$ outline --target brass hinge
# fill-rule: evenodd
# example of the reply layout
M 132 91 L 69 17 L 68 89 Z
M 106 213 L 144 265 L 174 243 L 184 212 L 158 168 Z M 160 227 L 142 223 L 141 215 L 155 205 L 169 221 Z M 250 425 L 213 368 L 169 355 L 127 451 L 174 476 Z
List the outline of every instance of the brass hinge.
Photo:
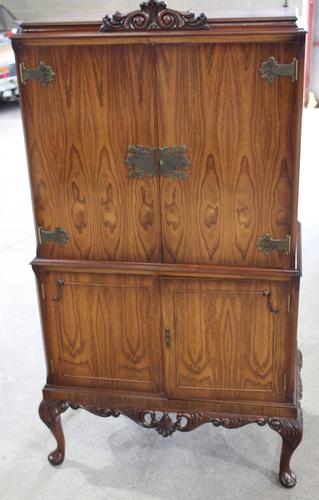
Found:
M 47 86 L 54 78 L 55 74 L 52 68 L 48 65 L 41 61 L 38 67 L 34 69 L 27 68 L 23 62 L 19 64 L 19 68 L 20 80 L 23 85 L 26 85 L 28 81 L 39 81 L 42 86 Z
M 67 231 L 59 227 L 58 227 L 53 231 L 48 231 L 41 227 L 38 227 L 38 234 L 39 244 L 41 244 L 48 241 L 54 241 L 60 245 L 62 246 L 67 243 L 67 242 L 70 238 L 70 236 Z
M 287 76 L 292 78 L 292 82 L 296 82 L 298 78 L 298 61 L 295 57 L 290 64 L 279 64 L 275 58 L 276 57 L 270 57 L 267 61 L 263 62 L 260 68 L 261 77 L 265 79 L 270 83 L 272 83 L 280 77 Z
M 51 373 L 54 373 L 54 366 L 53 361 L 51 358 L 50 361 Z
M 284 374 L 284 391 L 288 390 L 287 389 L 287 374 Z
M 42 299 L 44 300 L 46 299 L 45 288 L 44 284 L 42 282 L 41 284 L 41 289 Z
M 263 252 L 264 254 L 269 255 L 275 250 L 283 251 L 287 255 L 289 255 L 291 248 L 291 236 L 287 235 L 285 239 L 274 239 L 268 232 L 262 236 L 257 240 L 256 245 L 257 249 Z

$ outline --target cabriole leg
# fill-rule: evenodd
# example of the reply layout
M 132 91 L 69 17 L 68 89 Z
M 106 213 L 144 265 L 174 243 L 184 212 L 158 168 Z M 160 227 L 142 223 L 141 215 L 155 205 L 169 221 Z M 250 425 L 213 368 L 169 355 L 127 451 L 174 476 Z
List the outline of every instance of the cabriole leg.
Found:
M 49 454 L 48 458 L 49 462 L 53 465 L 60 465 L 64 461 L 65 453 L 65 441 L 62 427 L 60 414 L 66 411 L 69 405 L 65 401 L 53 400 L 42 400 L 39 407 L 39 415 L 42 420 L 45 424 L 50 430 L 55 438 L 57 442 L 57 448 L 53 452 Z
M 297 479 L 290 467 L 290 460 L 295 450 L 299 445 L 302 439 L 303 429 L 303 422 L 301 409 L 299 409 L 298 416 L 296 419 L 286 419 L 284 418 L 280 419 L 274 418 L 269 421 L 269 426 L 281 435 L 283 442 L 280 463 L 279 479 L 282 485 L 288 488 L 294 487 L 297 483 Z

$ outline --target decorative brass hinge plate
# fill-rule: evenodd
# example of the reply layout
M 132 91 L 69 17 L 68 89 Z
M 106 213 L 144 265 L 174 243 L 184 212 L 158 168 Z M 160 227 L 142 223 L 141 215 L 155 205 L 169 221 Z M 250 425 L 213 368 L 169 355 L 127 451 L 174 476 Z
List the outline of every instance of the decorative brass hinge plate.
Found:
M 298 77 L 298 61 L 295 57 L 290 64 L 279 64 L 275 58 L 276 57 L 270 57 L 267 61 L 263 62 L 260 68 L 261 77 L 265 79 L 270 83 L 274 82 L 280 77 L 287 76 L 292 78 L 292 82 L 296 82 Z
M 22 84 L 26 85 L 28 81 L 39 81 L 42 86 L 47 86 L 53 79 L 55 75 L 54 71 L 50 66 L 41 61 L 38 67 L 34 69 L 27 68 L 23 62 L 19 64 L 20 79 Z
M 143 179 L 146 177 L 152 177 L 157 175 L 157 161 L 156 148 L 152 147 L 144 147 L 141 145 L 129 145 L 128 150 L 128 154 L 127 158 L 125 162 L 128 168 L 128 174 L 129 178 L 138 178 Z
M 188 170 L 191 164 L 191 162 L 187 155 L 187 147 L 184 145 L 175 145 L 170 147 L 166 147 L 159 148 L 160 164 L 160 176 L 175 179 L 184 179 L 188 177 Z
M 38 227 L 38 231 L 39 243 L 41 244 L 45 242 L 52 241 L 56 242 L 57 243 L 62 246 L 67 243 L 70 238 L 70 235 L 63 229 L 59 227 L 56 227 L 55 231 L 51 231 L 45 230 L 41 227 Z
M 275 250 L 284 251 L 287 256 L 290 253 L 291 243 L 291 236 L 287 235 L 285 239 L 279 240 L 281 239 L 273 239 L 271 235 L 268 233 L 259 238 L 256 243 L 256 248 L 264 253 L 264 254 L 269 255 Z

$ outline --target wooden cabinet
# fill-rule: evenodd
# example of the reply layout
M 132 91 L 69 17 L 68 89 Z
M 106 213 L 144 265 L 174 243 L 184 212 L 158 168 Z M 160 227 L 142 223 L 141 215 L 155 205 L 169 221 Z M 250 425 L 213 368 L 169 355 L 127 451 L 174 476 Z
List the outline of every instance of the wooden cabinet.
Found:
M 25 24 L 13 40 L 20 79 L 20 89 L 37 235 L 37 255 L 32 264 L 37 278 L 48 373 L 39 414 L 56 438 L 58 447 L 48 458 L 54 466 L 64 460 L 64 440 L 59 415 L 68 409 L 84 408 L 100 416 L 125 415 L 144 427 L 155 429 L 165 437 L 177 431 L 190 431 L 205 423 L 232 428 L 252 423 L 267 425 L 281 435 L 283 443 L 279 477 L 284 486 L 293 487 L 297 481 L 290 468 L 290 457 L 302 438 L 299 374 L 301 356 L 297 349 L 297 320 L 299 281 L 301 273 L 300 235 L 297 212 L 300 136 L 303 84 L 304 31 L 297 26 L 295 17 L 286 9 L 266 16 L 226 18 L 177 12 L 151 0 L 132 13 L 105 17 L 102 23 L 75 23 Z

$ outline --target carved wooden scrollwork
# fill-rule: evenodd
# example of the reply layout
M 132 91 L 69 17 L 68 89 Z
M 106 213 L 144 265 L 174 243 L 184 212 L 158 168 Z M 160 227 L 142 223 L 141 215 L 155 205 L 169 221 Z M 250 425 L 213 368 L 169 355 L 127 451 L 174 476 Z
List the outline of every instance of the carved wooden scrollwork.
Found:
M 116 418 L 120 416 L 120 412 L 115 410 L 106 409 L 101 407 L 95 407 L 91 405 L 87 405 L 74 403 L 71 403 L 70 406 L 73 410 L 77 410 L 80 408 L 84 409 L 89 412 L 97 416 L 103 417 L 105 418 L 110 417 L 112 416 Z
M 129 418 L 136 423 L 141 426 L 148 429 L 154 429 L 165 438 L 172 435 L 175 431 L 185 432 L 189 432 L 194 430 L 200 426 L 209 423 L 216 427 L 223 427 L 229 429 L 235 429 L 252 423 L 256 423 L 261 426 L 266 425 L 269 420 L 265 417 L 249 417 L 227 418 L 219 418 L 203 413 L 184 413 L 180 412 L 176 414 L 167 412 L 160 412 L 148 410 L 128 408 L 120 410 L 111 410 L 84 404 L 70 403 L 70 407 L 75 410 L 81 408 L 101 417 L 119 417 L 119 415 L 123 415 Z
M 165 1 L 152 0 L 144 1 L 140 4 L 140 9 L 124 15 L 117 11 L 113 16 L 107 15 L 104 17 L 102 25 L 100 29 L 104 32 L 115 31 L 134 31 L 157 30 L 174 30 L 209 29 L 207 22 L 207 16 L 203 13 L 197 15 L 191 11 L 185 12 L 181 12 L 167 8 L 167 5 Z

